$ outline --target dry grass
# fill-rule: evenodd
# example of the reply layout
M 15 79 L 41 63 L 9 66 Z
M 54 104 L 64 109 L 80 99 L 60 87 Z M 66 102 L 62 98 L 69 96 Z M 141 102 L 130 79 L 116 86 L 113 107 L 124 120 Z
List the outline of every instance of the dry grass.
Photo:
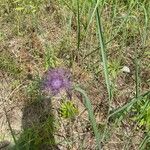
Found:
M 46 59 L 50 57 L 48 63 L 49 67 L 64 66 L 72 71 L 74 82 L 80 84 L 87 91 L 94 109 L 95 114 L 100 133 L 103 134 L 105 124 L 109 107 L 107 90 L 103 73 L 103 62 L 99 59 L 98 52 L 98 44 L 95 21 L 94 19 L 86 32 L 84 28 L 88 20 L 88 10 L 83 10 L 81 17 L 80 46 L 78 50 L 77 32 L 78 28 L 76 20 L 77 15 L 75 6 L 71 5 L 69 9 L 62 1 L 51 2 L 45 2 L 40 6 L 40 10 L 36 15 L 34 20 L 31 19 L 33 14 L 20 15 L 21 21 L 19 28 L 20 33 L 17 32 L 15 20 L 16 15 L 13 9 L 8 13 L 1 12 L 0 21 L 0 88 L 1 95 L 0 104 L 0 141 L 6 140 L 14 144 L 8 125 L 8 121 L 6 117 L 6 113 L 3 108 L 6 107 L 8 118 L 14 133 L 18 140 L 19 146 L 24 146 L 25 143 L 31 141 L 32 149 L 41 149 L 46 150 L 50 149 L 75 150 L 81 149 L 90 150 L 96 149 L 95 140 L 86 109 L 83 104 L 83 97 L 78 93 L 73 93 L 73 102 L 80 112 L 73 121 L 62 118 L 59 113 L 61 102 L 56 99 L 43 101 L 43 96 L 38 88 L 38 81 L 41 79 L 47 68 Z M 135 79 L 136 70 L 135 57 L 138 51 L 138 58 L 140 62 L 140 71 L 139 69 L 140 85 L 139 89 L 141 94 L 150 90 L 149 47 L 149 31 L 148 26 L 145 34 L 143 35 L 144 29 L 144 13 L 138 3 L 136 8 L 131 11 L 130 17 L 136 20 L 129 19 L 120 30 L 114 40 L 107 44 L 107 51 L 108 61 L 110 65 L 108 66 L 109 76 L 112 86 L 113 96 L 111 106 L 111 110 L 118 108 L 127 103 L 135 96 L 136 78 Z M 145 135 L 144 127 L 140 128 L 138 124 L 128 114 L 122 121 L 115 120 L 110 121 L 108 127 L 102 146 L 104 150 L 138 150 L 140 143 Z M 122 2 L 117 5 L 107 1 L 102 13 L 102 18 L 104 34 L 106 42 L 110 40 L 120 26 L 122 19 L 127 13 L 127 4 Z M 121 69 L 126 65 L 130 70 L 130 72 L 123 72 Z M 149 1 L 141 4 L 150 12 L 148 8 Z M 116 14 L 111 18 L 113 7 Z M 145 42 L 143 42 L 143 37 L 147 35 Z M 51 55 L 46 54 L 49 50 Z M 89 2 L 88 6 L 92 6 Z

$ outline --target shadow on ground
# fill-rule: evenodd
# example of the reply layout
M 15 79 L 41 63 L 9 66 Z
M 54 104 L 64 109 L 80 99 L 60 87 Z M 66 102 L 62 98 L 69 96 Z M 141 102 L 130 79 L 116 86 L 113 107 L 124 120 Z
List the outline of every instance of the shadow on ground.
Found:
M 22 123 L 23 131 L 19 138 L 17 142 L 17 145 L 11 149 L 17 150 L 15 149 L 24 150 L 59 150 L 59 149 L 56 144 L 55 141 L 53 133 L 54 133 L 54 117 L 52 113 L 52 108 L 50 99 L 41 99 L 37 101 L 36 101 L 33 103 L 24 107 L 23 112 Z

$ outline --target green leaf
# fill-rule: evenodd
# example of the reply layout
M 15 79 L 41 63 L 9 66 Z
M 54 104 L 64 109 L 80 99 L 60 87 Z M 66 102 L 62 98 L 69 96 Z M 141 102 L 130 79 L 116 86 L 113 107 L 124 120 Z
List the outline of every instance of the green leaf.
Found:
M 93 108 L 91 104 L 90 100 L 87 95 L 85 91 L 79 87 L 75 87 L 75 90 L 79 92 L 83 95 L 84 99 L 84 104 L 88 112 L 89 118 L 91 124 L 95 135 L 97 147 L 99 150 L 101 149 L 100 140 L 100 135 L 96 121 L 94 114 Z

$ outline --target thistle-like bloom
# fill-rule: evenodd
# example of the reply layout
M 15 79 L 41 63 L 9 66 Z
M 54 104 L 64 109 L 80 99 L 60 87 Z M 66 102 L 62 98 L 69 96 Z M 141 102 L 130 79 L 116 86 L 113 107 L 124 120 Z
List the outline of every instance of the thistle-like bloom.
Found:
M 59 68 L 54 68 L 56 69 L 52 69 L 48 70 L 44 78 L 43 83 L 43 87 L 44 91 L 49 92 L 53 95 L 55 95 L 61 92 L 62 91 L 68 92 L 71 88 L 71 74 L 67 69 Z

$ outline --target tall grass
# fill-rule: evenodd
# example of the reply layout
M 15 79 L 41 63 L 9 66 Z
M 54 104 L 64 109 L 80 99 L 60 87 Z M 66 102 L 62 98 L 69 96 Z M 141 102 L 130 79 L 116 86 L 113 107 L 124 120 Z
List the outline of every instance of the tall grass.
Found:
M 108 99 L 109 103 L 108 101 L 109 106 L 108 113 L 108 115 L 111 107 L 112 96 L 111 91 L 111 87 L 109 78 L 108 67 L 106 52 L 106 47 L 104 37 L 103 31 L 104 32 L 102 28 L 101 15 L 100 17 L 99 7 L 97 7 L 96 10 L 96 17 L 97 29 L 100 47 L 99 51 L 100 61 L 102 56 L 103 68 L 105 78 L 106 88 L 107 86 Z M 107 131 L 108 125 L 108 117 L 107 120 L 105 124 L 105 127 L 103 135 L 101 139 L 101 143 L 104 139 L 105 135 Z M 95 5 L 97 5 L 97 0 L 95 0 Z M 101 9 L 102 11 L 102 7 L 101 5 Z

